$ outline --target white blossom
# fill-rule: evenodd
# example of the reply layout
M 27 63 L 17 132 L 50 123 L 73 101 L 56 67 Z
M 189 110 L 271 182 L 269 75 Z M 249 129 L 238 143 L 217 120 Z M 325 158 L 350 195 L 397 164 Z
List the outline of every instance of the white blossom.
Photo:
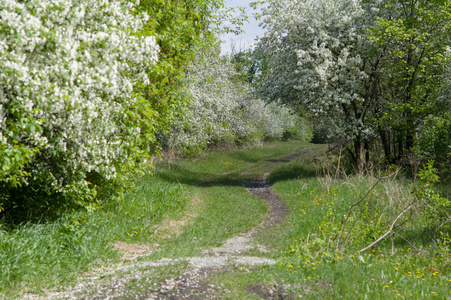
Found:
M 268 30 L 256 50 L 268 59 L 270 70 L 268 77 L 259 90 L 259 94 L 271 100 L 280 99 L 292 104 L 307 107 L 313 114 L 315 122 L 327 127 L 334 138 L 350 141 L 370 138 L 374 133 L 374 129 L 365 119 L 368 102 L 365 98 L 367 82 L 373 61 L 371 54 L 371 41 L 365 36 L 375 19 L 373 14 L 378 12 L 367 8 L 372 4 L 359 0 L 268 0 L 268 5 L 263 11 L 264 25 Z
M 57 178 L 51 183 L 60 191 L 70 191 L 73 183 L 88 187 L 83 174 L 94 171 L 111 178 L 116 175 L 115 163 L 128 160 L 128 154 L 121 145 L 134 141 L 134 134 L 139 134 L 139 128 L 130 128 L 122 114 L 135 105 L 137 100 L 132 91 L 135 83 L 149 80 L 143 71 L 151 67 L 157 61 L 158 49 L 154 36 L 142 38 L 132 35 L 140 30 L 148 16 L 132 14 L 132 5 L 123 1 L 103 0 L 36 0 L 28 1 L 0 0 L 0 104 L 0 119 L 5 119 L 12 109 L 18 112 L 24 120 L 32 121 L 43 129 L 30 132 L 24 130 L 19 137 L 7 123 L 0 121 L 0 167 L 5 163 L 7 149 L 11 148 L 11 139 L 17 139 L 23 147 L 40 149 L 41 161 L 33 161 L 32 172 L 44 178 L 52 176 L 51 160 L 60 157 L 57 168 L 62 178 Z M 8 173 L 4 173 L 0 180 L 7 178 Z
M 224 142 L 233 143 L 238 141 L 244 143 L 260 143 L 264 138 L 279 139 L 288 131 L 298 132 L 307 137 L 308 127 L 300 124 L 299 118 L 294 114 L 292 110 L 280 103 L 275 102 L 268 105 L 263 101 L 252 96 L 249 89 L 242 83 L 231 81 L 235 75 L 234 68 L 228 57 L 221 57 L 215 53 L 207 53 L 204 57 L 200 57 L 198 62 L 192 66 L 187 82 L 189 94 L 192 100 L 186 111 L 185 123 L 175 124 L 169 138 L 170 145 L 184 149 L 203 148 L 210 144 Z

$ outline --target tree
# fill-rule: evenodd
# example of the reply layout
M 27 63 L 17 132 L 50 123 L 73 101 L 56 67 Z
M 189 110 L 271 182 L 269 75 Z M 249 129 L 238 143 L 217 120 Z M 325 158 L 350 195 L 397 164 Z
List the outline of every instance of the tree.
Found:
M 445 87 L 445 76 L 450 57 L 448 48 L 451 44 L 451 39 L 449 34 L 451 27 L 451 1 L 435 0 L 388 0 L 375 7 L 383 12 L 377 20 L 376 25 L 372 27 L 369 38 L 375 42 L 383 58 L 379 67 L 381 75 L 379 94 L 380 98 L 388 99 L 388 103 L 382 109 L 377 111 L 378 124 L 386 159 L 389 162 L 406 160 L 406 156 L 411 156 L 415 135 L 427 116 L 436 114 L 450 108 L 451 103 L 448 97 L 441 96 L 440 91 Z
M 138 11 L 144 12 L 150 16 L 143 29 L 140 33 L 145 36 L 154 35 L 160 48 L 159 59 L 155 68 L 148 69 L 148 76 L 153 79 L 147 84 L 141 86 L 142 92 L 154 111 L 155 123 L 158 127 L 158 131 L 166 131 L 190 100 L 186 97 L 185 86 L 185 79 L 189 66 L 194 61 L 198 50 L 213 45 L 215 40 L 215 35 L 218 31 L 218 17 L 223 6 L 223 0 L 171 0 L 167 1 L 159 0 L 143 0 L 139 2 Z M 152 144 L 157 147 L 156 143 Z
M 153 36 L 136 37 L 133 33 L 140 30 L 149 15 L 141 14 L 132 15 L 133 3 L 118 1 L 55 0 L 51 1 L 1 1 L 0 8 L 0 193 L 0 209 L 22 207 L 23 202 L 32 203 L 35 208 L 45 205 L 52 199 L 58 199 L 58 207 L 63 207 L 62 203 L 90 206 L 105 182 L 114 182 L 139 161 L 143 161 L 149 155 L 145 150 L 145 141 L 153 127 L 151 118 L 145 119 L 140 117 L 148 113 L 148 107 L 135 89 L 138 83 L 146 84 L 151 81 L 145 71 L 153 68 L 158 58 L 158 47 Z
M 243 47 L 240 42 L 239 48 L 236 43 L 231 43 L 231 59 L 233 64 L 234 64 L 237 75 L 235 80 L 246 83 L 248 85 L 253 87 L 257 87 L 264 75 L 267 70 L 267 64 L 265 58 L 262 56 L 257 54 L 252 48 Z
M 187 89 L 192 100 L 185 110 L 183 122 L 174 123 L 168 138 L 168 145 L 187 154 L 194 154 L 212 145 L 225 144 L 254 144 L 259 143 L 264 139 L 276 140 L 286 136 L 301 139 L 309 139 L 309 127 L 289 108 L 279 103 L 268 104 L 252 96 L 246 82 L 236 79 L 239 74 L 235 70 L 236 64 L 233 63 L 233 56 L 219 56 L 219 42 L 218 47 L 200 52 L 198 59 L 191 67 L 187 77 Z
M 262 94 L 272 99 L 280 98 L 293 104 L 307 106 L 317 123 L 329 127 L 329 134 L 336 141 L 340 140 L 345 144 L 352 143 L 352 147 L 347 147 L 359 171 L 363 168 L 363 150 L 369 151 L 369 144 L 374 135 L 374 128 L 368 117 L 377 99 L 374 92 L 378 78 L 377 67 L 381 57 L 374 52 L 370 41 L 364 36 L 372 24 L 369 20 L 374 19 L 373 12 L 367 9 L 359 2 L 350 0 L 318 1 L 300 0 L 296 1 L 269 1 L 269 6 L 264 13 L 267 17 L 265 21 L 269 32 L 262 40 L 258 49 L 270 58 L 270 71 L 263 88 Z
M 398 145 L 398 161 L 403 159 L 405 152 L 412 148 L 416 131 L 426 116 L 449 106 L 448 97 L 438 97 L 444 82 L 441 76 L 449 61 L 447 48 L 450 44 L 447 33 L 451 19 L 450 1 L 413 1 L 391 0 L 379 1 L 351 0 L 315 1 L 311 0 L 281 1 L 270 0 L 264 12 L 264 22 L 269 32 L 261 40 L 257 51 L 268 57 L 269 71 L 258 93 L 270 100 L 279 98 L 294 105 L 307 107 L 318 123 L 329 128 L 329 134 L 334 140 L 347 146 L 357 170 L 362 170 L 369 159 L 370 148 L 379 143 L 383 145 L 387 163 L 392 161 L 394 140 Z

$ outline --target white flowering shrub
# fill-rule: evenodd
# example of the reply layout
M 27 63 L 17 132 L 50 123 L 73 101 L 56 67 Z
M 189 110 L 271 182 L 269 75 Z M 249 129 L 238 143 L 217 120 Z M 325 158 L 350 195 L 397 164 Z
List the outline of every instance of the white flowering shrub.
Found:
M 269 120 L 265 129 L 265 135 L 267 138 L 278 139 L 291 139 L 309 141 L 313 138 L 313 133 L 310 125 L 304 118 L 298 117 L 294 117 L 294 110 L 279 100 L 269 103 L 266 107 L 269 111 L 268 116 Z
M 210 52 L 193 65 L 187 81 L 188 93 L 192 100 L 190 105 L 186 108 L 184 121 L 174 125 L 172 130 L 168 137 L 169 147 L 181 149 L 188 153 L 200 151 L 211 145 L 225 143 L 251 144 L 259 143 L 265 139 L 281 139 L 287 132 L 287 136 L 308 139 L 309 129 L 307 125 L 300 122 L 299 118 L 292 110 L 278 102 L 268 104 L 263 101 L 252 96 L 249 90 L 244 83 L 233 80 L 236 76 L 233 65 L 228 57 L 220 57 L 218 53 Z
M 358 116 L 353 116 L 352 105 L 364 109 L 365 104 L 360 86 L 361 82 L 367 78 L 363 65 L 362 53 L 368 41 L 363 39 L 361 28 L 367 23 L 362 25 L 364 13 L 359 1 L 349 0 L 320 1 L 302 0 L 295 1 L 270 1 L 270 5 L 267 9 L 265 21 L 270 30 L 262 41 L 263 47 L 268 53 L 272 51 L 276 54 L 271 57 L 270 62 L 275 71 L 267 81 L 266 89 L 273 93 L 272 97 L 280 96 L 280 85 L 269 83 L 279 75 L 295 90 L 295 98 L 307 105 L 320 122 L 331 122 L 335 130 L 334 134 L 351 139 L 357 134 L 361 134 L 364 126 Z M 292 69 L 279 72 L 283 67 Z M 345 114 L 349 115 L 346 120 L 342 118 Z M 362 114 L 359 108 L 356 115 Z M 277 47 L 282 50 L 275 53 Z
M 141 137 L 151 138 L 151 118 L 142 118 L 151 113 L 151 109 L 137 91 L 136 85 L 150 82 L 146 72 L 157 60 L 158 48 L 152 36 L 136 36 L 149 17 L 144 14 L 133 13 L 133 3 L 125 1 L 95 0 L 32 0 L 28 1 L 0 0 L 0 186 L 1 190 L 0 207 L 7 205 L 7 201 L 19 201 L 24 189 L 31 187 L 28 191 L 41 196 L 57 195 L 66 201 L 74 201 L 84 205 L 95 199 L 97 190 L 101 184 L 118 178 L 139 159 L 146 157 Z

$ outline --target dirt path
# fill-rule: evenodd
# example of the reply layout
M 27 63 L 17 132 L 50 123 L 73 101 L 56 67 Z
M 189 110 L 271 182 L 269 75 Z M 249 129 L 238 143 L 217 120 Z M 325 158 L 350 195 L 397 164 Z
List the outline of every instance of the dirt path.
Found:
M 251 182 L 246 187 L 249 193 L 258 197 L 266 201 L 269 208 L 269 213 L 265 221 L 252 229 L 228 240 L 220 247 L 209 249 L 203 252 L 203 256 L 197 257 L 185 258 L 190 263 L 187 271 L 182 275 L 176 278 L 167 279 L 153 294 L 148 296 L 148 299 L 217 299 L 218 295 L 226 295 L 227 291 L 223 290 L 222 287 L 209 284 L 208 280 L 213 275 L 219 272 L 224 272 L 234 266 L 243 265 L 248 266 L 252 266 L 268 264 L 276 264 L 274 260 L 258 256 L 248 256 L 247 253 L 254 250 L 263 254 L 269 252 L 265 247 L 254 242 L 254 238 L 264 231 L 277 224 L 285 217 L 287 213 L 285 204 L 272 192 L 269 184 L 265 181 Z
M 258 266 L 276 264 L 275 260 L 265 257 L 270 251 L 263 246 L 256 243 L 255 238 L 275 225 L 280 224 L 287 213 L 286 206 L 272 190 L 266 179 L 270 172 L 266 172 L 261 178 L 256 181 L 248 183 L 245 187 L 249 193 L 266 201 L 268 205 L 269 212 L 265 220 L 251 230 L 229 239 L 220 247 L 204 250 L 200 256 L 179 258 L 175 259 L 165 258 L 158 261 L 139 262 L 116 267 L 101 271 L 96 275 L 71 289 L 60 292 L 55 292 L 44 298 L 40 297 L 33 299 L 211 299 L 226 298 L 228 290 L 223 287 L 209 283 L 213 275 L 226 272 L 233 272 L 233 268 L 254 268 Z M 185 272 L 177 277 L 165 279 L 163 283 L 156 286 L 150 286 L 138 291 L 132 291 L 127 286 L 143 277 L 147 268 L 168 266 L 183 263 L 187 264 Z M 258 287 L 248 287 L 250 291 L 265 299 L 285 299 L 283 292 L 263 291 Z M 244 175 L 256 170 L 276 163 L 287 162 L 305 154 L 301 153 L 279 160 L 275 160 L 242 174 Z M 106 282 L 102 282 L 102 278 L 109 278 Z

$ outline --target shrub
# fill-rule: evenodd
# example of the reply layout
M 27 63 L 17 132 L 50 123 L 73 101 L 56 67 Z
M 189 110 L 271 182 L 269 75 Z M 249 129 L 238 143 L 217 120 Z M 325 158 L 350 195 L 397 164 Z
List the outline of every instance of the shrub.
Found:
M 420 131 L 416 141 L 416 143 L 414 151 L 419 158 L 424 161 L 433 160 L 436 167 L 438 167 L 440 174 L 445 180 L 451 178 L 451 172 L 449 167 L 451 163 L 451 112 L 448 112 L 442 116 L 429 116 L 425 121 L 424 125 Z
M 153 128 L 151 116 L 152 109 L 134 89 L 137 83 L 150 83 L 145 71 L 152 68 L 157 59 L 158 49 L 154 37 L 150 36 L 137 37 L 132 33 L 140 31 L 148 16 L 144 14 L 133 14 L 134 4 L 126 1 L 84 0 L 34 1 L 3 1 L 0 5 L 0 84 L 0 186 L 1 193 L 0 206 L 9 211 L 34 203 L 35 207 L 46 206 L 49 199 L 88 207 L 97 198 L 101 185 L 104 191 L 115 190 L 103 184 L 113 183 L 146 157 L 144 140 L 152 136 Z

